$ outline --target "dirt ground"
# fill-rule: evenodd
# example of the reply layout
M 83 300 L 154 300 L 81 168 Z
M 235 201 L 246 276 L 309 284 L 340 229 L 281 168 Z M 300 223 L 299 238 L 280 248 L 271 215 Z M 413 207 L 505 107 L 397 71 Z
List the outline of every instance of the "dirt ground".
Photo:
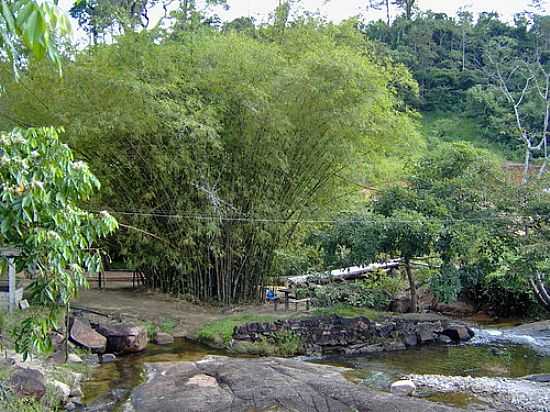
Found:
M 118 288 L 119 289 L 89 289 L 81 291 L 80 297 L 73 304 L 74 309 L 84 308 L 102 313 L 112 317 L 130 321 L 149 321 L 157 323 L 169 319 L 175 321 L 177 325 L 173 335 L 178 336 L 187 336 L 192 335 L 205 323 L 235 314 L 276 314 L 281 317 L 293 317 L 298 314 L 292 310 L 284 314 L 282 305 L 279 305 L 278 312 L 274 312 L 273 304 L 238 306 L 226 308 L 194 304 L 177 299 L 168 295 L 150 291 Z

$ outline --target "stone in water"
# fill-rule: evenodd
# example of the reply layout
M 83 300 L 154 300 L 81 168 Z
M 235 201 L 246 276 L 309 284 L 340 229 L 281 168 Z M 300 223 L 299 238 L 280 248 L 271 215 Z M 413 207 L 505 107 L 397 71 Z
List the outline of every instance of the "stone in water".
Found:
M 394 382 L 391 386 L 391 390 L 392 394 L 400 396 L 412 396 L 416 390 L 416 386 L 413 381 L 409 380 L 401 380 Z

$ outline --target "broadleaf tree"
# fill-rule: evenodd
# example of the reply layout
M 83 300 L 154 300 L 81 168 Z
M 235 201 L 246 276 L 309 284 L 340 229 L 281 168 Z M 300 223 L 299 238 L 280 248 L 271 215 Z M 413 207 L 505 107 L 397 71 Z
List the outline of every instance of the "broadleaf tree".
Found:
M 46 309 L 32 314 L 14 329 L 16 349 L 26 357 L 33 352 L 48 350 L 51 346 L 50 333 L 56 326 L 61 314 L 64 310 L 68 319 L 69 302 L 75 297 L 79 289 L 87 284 L 85 276 L 85 271 L 97 271 L 101 262 L 99 252 L 93 248 L 96 240 L 114 231 L 117 227 L 117 221 L 106 213 L 96 215 L 80 209 L 80 203 L 86 201 L 99 187 L 99 182 L 89 170 L 85 163 L 74 161 L 72 151 L 59 140 L 59 130 L 44 127 L 33 129 L 15 129 L 10 132 L 0 132 L 0 245 L 16 246 L 23 250 L 22 257 L 17 260 L 18 268 L 34 276 L 30 289 L 33 302 Z M 37 59 L 46 57 L 60 67 L 60 59 L 56 39 L 71 30 L 67 17 L 58 10 L 56 2 L 25 0 L 0 0 L 0 49 L 11 63 L 14 73 L 17 78 L 20 63 L 28 56 Z

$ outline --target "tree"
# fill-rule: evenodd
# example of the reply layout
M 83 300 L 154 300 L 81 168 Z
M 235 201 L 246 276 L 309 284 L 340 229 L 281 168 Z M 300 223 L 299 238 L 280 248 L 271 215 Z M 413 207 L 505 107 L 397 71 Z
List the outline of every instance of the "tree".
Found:
M 385 9 L 386 13 L 386 21 L 388 26 L 390 26 L 391 22 L 390 7 L 390 0 L 369 0 L 368 3 L 368 7 L 377 10 Z
M 413 11 L 415 7 L 416 3 L 416 0 L 393 0 L 393 4 L 399 8 L 403 10 L 404 13 L 407 20 L 412 20 Z
M 33 302 L 45 306 L 47 314 L 30 316 L 13 332 L 16 336 L 16 349 L 24 354 L 25 359 L 31 352 L 48 350 L 51 345 L 49 333 L 56 326 L 60 311 L 65 310 L 68 319 L 69 302 L 86 282 L 84 271 L 97 269 L 100 262 L 98 251 L 92 249 L 95 240 L 115 230 L 118 223 L 111 216 L 105 213 L 99 217 L 79 209 L 78 204 L 86 200 L 100 185 L 83 162 L 74 162 L 70 149 L 59 141 L 58 132 L 54 128 L 15 129 L 9 133 L 0 132 L 0 244 L 20 247 L 24 253 L 18 261 L 19 269 L 25 269 L 35 276 L 30 287 Z M 60 59 L 55 41 L 58 36 L 68 33 L 70 27 L 65 16 L 59 12 L 54 3 L 47 1 L 17 0 L 12 2 L 2 1 L 0 20 L 0 47 L 11 61 L 13 70 L 17 75 L 19 66 L 26 52 L 37 59 L 46 56 L 60 67 Z
M 20 84 L 9 85 L 2 102 L 20 121 L 61 122 L 67 131 L 68 141 L 90 164 L 104 186 L 96 207 L 126 213 L 118 215 L 122 224 L 140 228 L 142 232 L 124 231 L 112 239 L 112 253 L 143 270 L 151 287 L 201 300 L 227 303 L 256 300 L 272 269 L 276 250 L 286 246 L 304 220 L 314 218 L 344 202 L 360 169 L 352 166 L 362 164 L 364 151 L 375 161 L 378 147 L 387 146 L 390 152 L 409 150 L 416 132 L 411 118 L 394 94 L 402 68 L 376 65 L 365 53 L 367 43 L 352 23 L 334 25 L 302 20 L 286 27 L 283 34 L 270 26 L 259 28 L 254 38 L 234 32 L 221 33 L 205 28 L 179 39 L 163 38 L 154 33 L 140 32 L 121 37 L 116 45 L 104 45 L 78 54 L 66 67 L 62 83 L 39 69 Z M 85 93 L 67 93 L 76 86 Z
M 38 60 L 46 56 L 60 66 L 60 58 L 56 41 L 57 37 L 67 34 L 70 30 L 70 23 L 64 14 L 59 11 L 54 3 L 50 1 L 24 0 L 5 1 L 1 2 L 2 11 L 0 15 L 0 48 L 12 64 L 13 70 L 17 76 L 24 55 L 27 52 Z
M 402 183 L 376 194 L 364 210 L 338 217 L 334 223 L 313 237 L 322 246 L 327 264 L 334 266 L 367 264 L 379 259 L 401 258 L 408 278 L 412 309 L 416 308 L 416 295 L 415 258 L 430 258 L 439 269 L 429 280 L 435 295 L 442 301 L 454 300 L 460 295 L 479 305 L 492 305 L 492 309 L 507 315 L 529 309 L 534 302 L 530 283 L 536 284 L 541 296 L 546 288 L 542 268 L 545 261 L 540 259 L 522 267 L 519 263 L 529 261 L 522 251 L 532 245 L 547 243 L 547 223 L 541 221 L 549 204 L 548 197 L 539 190 L 517 191 L 506 183 L 499 165 L 487 152 L 475 149 L 470 145 L 462 143 L 435 146 L 409 170 L 410 176 Z M 530 216 L 529 226 L 530 238 L 525 237 L 524 216 Z M 528 209 L 517 209 L 517 199 L 529 197 L 525 204 Z M 343 260 L 338 256 L 338 250 L 347 250 Z
M 98 215 L 79 209 L 79 203 L 87 200 L 100 187 L 99 182 L 90 172 L 86 164 L 74 161 L 70 149 L 59 141 L 58 132 L 52 128 L 36 129 L 16 129 L 0 136 L 2 151 L 0 158 L 1 201 L 0 206 L 0 243 L 21 247 L 24 255 L 18 261 L 18 266 L 34 276 L 30 289 L 32 301 L 48 310 L 47 315 L 35 315 L 23 321 L 17 333 L 16 348 L 26 356 L 36 350 L 41 352 L 50 348 L 49 332 L 55 327 L 61 311 L 68 308 L 70 301 L 76 296 L 79 289 L 87 285 L 85 272 L 98 272 L 101 261 L 99 251 L 94 249 L 96 240 L 113 232 L 117 227 L 117 223 L 107 212 Z
M 503 95 L 513 111 L 517 134 L 523 143 L 524 151 L 524 171 L 523 182 L 527 182 L 530 176 L 530 167 L 533 156 L 539 154 L 543 161 L 538 173 L 541 177 L 546 171 L 548 159 L 548 137 L 550 122 L 550 69 L 547 65 L 543 52 L 533 58 L 519 58 L 509 52 L 517 47 L 515 40 L 506 37 L 502 37 L 490 42 L 485 52 L 485 57 L 489 63 L 486 70 L 488 76 L 495 86 Z M 538 117 L 540 121 L 532 121 L 529 117 Z

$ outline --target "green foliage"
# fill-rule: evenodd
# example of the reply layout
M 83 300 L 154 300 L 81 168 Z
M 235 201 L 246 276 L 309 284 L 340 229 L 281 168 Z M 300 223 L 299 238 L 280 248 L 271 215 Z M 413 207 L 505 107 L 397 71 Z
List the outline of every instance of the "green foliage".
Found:
M 276 260 L 276 251 L 284 251 L 300 222 L 335 209 L 345 202 L 364 161 L 363 152 L 368 149 L 370 159 L 386 157 L 384 149 L 376 154 L 378 146 L 397 147 L 392 153 L 407 151 L 409 138 L 413 147 L 417 134 L 408 110 L 403 108 L 394 88 L 407 82 L 404 69 L 386 63 L 378 65 L 368 51 L 369 44 L 352 24 L 333 25 L 304 19 L 275 35 L 271 27 L 263 27 L 256 39 L 235 32 L 217 33 L 207 30 L 195 31 L 181 38 L 153 33 L 132 33 L 118 39 L 115 45 L 102 45 L 78 54 L 65 64 L 63 81 L 38 67 L 18 84 L 9 85 L 4 102 L 17 119 L 25 122 L 63 124 L 69 144 L 85 157 L 103 184 L 97 207 L 125 212 L 119 216 L 125 231 L 109 240 L 113 257 L 145 272 L 149 286 L 198 299 L 225 303 L 256 300 L 265 279 L 288 264 Z
M 410 175 L 405 184 L 387 189 L 371 202 L 370 211 L 342 217 L 331 227 L 315 235 L 312 239 L 322 245 L 328 265 L 341 266 L 369 263 L 380 257 L 401 257 L 405 263 L 415 257 L 433 256 L 441 263 L 440 269 L 426 278 L 435 294 L 442 302 L 452 301 L 461 296 L 473 302 L 502 314 L 525 313 L 533 307 L 533 296 L 528 282 L 537 272 L 536 262 L 541 265 L 539 271 L 545 273 L 543 257 L 525 254 L 525 250 L 543 251 L 548 238 L 547 211 L 549 194 L 542 190 L 546 183 L 541 182 L 519 188 L 509 185 L 496 161 L 486 152 L 464 143 L 444 143 L 435 147 L 411 168 Z M 416 285 L 416 279 L 409 277 L 409 282 Z M 528 237 L 524 233 L 527 224 Z
M 463 114 L 480 127 L 480 133 L 475 139 L 483 138 L 502 148 L 514 158 L 520 141 L 513 108 L 497 82 L 496 65 L 500 65 L 501 72 L 507 79 L 512 98 L 518 99 L 525 84 L 525 79 L 533 74 L 538 78 L 537 86 L 532 83 L 520 109 L 524 128 L 531 130 L 543 124 L 544 102 L 537 97 L 540 90 L 544 93 L 545 75 L 540 69 L 548 70 L 548 16 L 538 8 L 530 12 L 518 12 L 513 23 L 504 22 L 495 12 L 484 12 L 475 20 L 472 12 L 463 7 L 455 16 L 425 11 L 398 17 L 391 24 L 379 21 L 366 24 L 365 29 L 368 37 L 380 42 L 385 53 L 409 68 L 420 85 L 420 99 L 405 97 L 408 103 L 427 112 L 446 112 L 453 118 L 459 113 Z M 456 130 L 448 128 L 444 134 L 453 136 Z M 538 66 L 526 75 L 528 65 Z
M 232 353 L 260 356 L 276 356 L 289 357 L 299 355 L 302 351 L 302 342 L 300 337 L 291 331 L 280 331 L 272 334 L 269 338 L 265 336 L 254 342 L 240 342 L 231 348 Z
M 69 19 L 57 9 L 57 2 L 32 0 L 1 0 L 0 5 L 0 49 L 6 53 L 12 65 L 14 73 L 18 73 L 25 50 L 33 56 L 40 59 L 46 56 L 60 67 L 61 59 L 57 47 L 57 39 L 67 34 L 71 31 Z
M 50 313 L 34 315 L 22 321 L 15 341 L 17 350 L 27 355 L 34 350 L 45 351 L 50 348 L 48 333 L 55 326 L 60 313 L 76 295 L 79 289 L 87 285 L 85 272 L 97 272 L 101 262 L 99 254 L 94 247 L 97 240 L 113 232 L 117 227 L 117 222 L 107 213 L 96 215 L 79 209 L 79 203 L 87 200 L 99 187 L 99 182 L 91 173 L 85 163 L 74 161 L 71 150 L 59 141 L 58 131 L 52 128 L 17 130 L 0 135 L 2 150 L 0 157 L 0 180 L 2 187 L 0 209 L 0 243 L 20 247 L 24 256 L 17 259 L 18 269 L 23 269 L 35 276 L 29 290 L 33 303 L 47 308 Z
M 315 308 L 313 312 L 315 316 L 326 316 L 335 315 L 348 318 L 352 318 L 362 316 L 366 317 L 371 320 L 379 320 L 383 318 L 387 313 L 377 311 L 370 308 L 364 308 L 354 307 L 347 305 L 342 304 L 338 304 L 330 307 L 319 308 Z
M 217 321 L 210 322 L 202 326 L 197 333 L 199 339 L 206 342 L 211 342 L 220 341 L 227 345 L 231 341 L 235 327 L 252 322 L 268 322 L 276 320 L 278 317 L 275 315 L 254 315 L 246 314 L 244 315 L 233 315 Z
M 151 340 L 155 338 L 159 330 L 159 328 L 154 322 L 146 321 L 143 326 L 144 326 L 145 330 L 150 341 Z
M 165 319 L 160 322 L 159 326 L 159 330 L 164 333 L 172 333 L 174 330 L 176 326 L 176 322 L 174 320 L 170 319 Z
M 391 279 L 386 276 L 384 280 L 372 281 L 367 280 L 348 283 L 341 283 L 325 285 L 314 289 L 314 298 L 313 302 L 314 306 L 323 307 L 330 307 L 340 305 L 344 305 L 361 308 L 370 308 L 378 310 L 385 310 L 388 306 L 394 293 L 399 286 L 399 278 Z

